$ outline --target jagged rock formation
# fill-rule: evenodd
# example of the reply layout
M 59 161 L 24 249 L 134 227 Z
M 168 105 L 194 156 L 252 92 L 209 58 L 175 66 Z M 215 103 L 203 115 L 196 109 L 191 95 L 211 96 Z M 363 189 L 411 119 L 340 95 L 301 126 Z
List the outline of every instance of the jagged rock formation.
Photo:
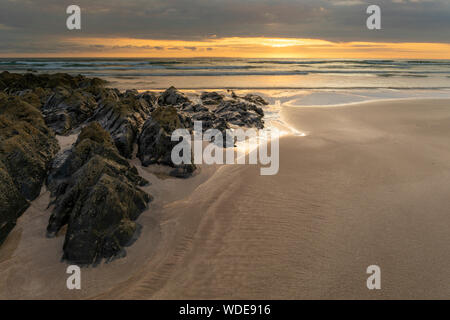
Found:
M 256 95 L 249 94 L 244 97 L 239 97 L 234 94 L 232 98 L 226 98 L 222 95 L 216 92 L 203 92 L 200 97 L 202 104 L 196 104 L 192 102 L 183 94 L 173 87 L 172 87 L 163 92 L 158 100 L 160 105 L 165 106 L 171 105 L 178 109 L 182 115 L 189 118 L 193 121 L 202 121 L 203 126 L 203 130 L 216 129 L 223 131 L 233 126 L 238 127 L 258 128 L 260 129 L 264 128 L 264 112 L 261 107 L 268 104 L 264 99 Z
M 105 88 L 106 81 L 95 78 L 91 79 L 80 76 L 72 77 L 66 74 L 42 75 L 27 74 L 21 75 L 4 72 L 0 74 L 0 88 L 20 97 L 42 111 L 46 124 L 60 135 L 67 135 L 77 129 L 83 124 L 88 122 L 97 121 L 110 133 L 120 153 L 127 158 L 131 158 L 135 142 L 142 126 L 152 110 L 157 98 L 154 94 L 148 92 L 142 93 L 131 90 L 121 94 L 118 89 Z
M 139 147 L 137 156 L 141 161 L 144 166 L 155 164 L 160 164 L 169 166 L 175 169 L 171 171 L 171 175 L 184 178 L 190 176 L 196 168 L 194 164 L 175 165 L 171 159 L 171 154 L 173 147 L 179 143 L 176 141 L 171 141 L 171 137 L 174 130 L 179 129 L 184 129 L 190 126 L 189 120 L 180 115 L 173 106 L 167 106 L 165 107 L 159 107 L 152 112 L 150 117 L 145 123 L 138 142 Z
M 4 72 L 0 74 L 0 88 L 12 95 L 20 97 L 42 111 L 46 124 L 58 134 L 63 135 L 69 134 L 71 131 L 93 115 L 93 113 L 97 106 L 95 98 L 96 94 L 101 90 L 106 82 L 97 78 L 90 79 L 80 75 L 75 77 L 65 74 L 40 75 L 30 74 L 21 75 Z
M 219 94 L 215 92 L 203 92 L 200 97 L 204 105 L 214 105 L 219 104 L 224 100 L 224 96 Z
M 55 165 L 48 179 L 48 186 L 55 198 L 54 202 L 55 206 L 47 227 L 48 236 L 53 236 L 67 223 L 67 232 L 65 238 L 63 259 L 81 265 L 96 263 L 100 262 L 103 258 L 108 259 L 125 254 L 124 247 L 132 242 L 139 226 L 134 222 L 145 209 L 152 198 L 138 187 L 149 183 L 139 176 L 136 168 L 129 165 L 126 159 L 119 154 L 109 134 L 97 122 L 93 122 L 82 130 L 75 144 L 68 154 L 63 155 L 63 160 L 55 161 Z
M 189 104 L 192 102 L 186 97 L 187 96 L 176 89 L 176 88 L 172 86 L 160 95 L 158 99 L 158 104 L 161 106 L 174 105 Z
M 53 92 L 46 102 L 42 107 L 42 111 L 48 125 L 59 135 L 65 135 L 70 133 L 73 129 L 77 127 L 93 115 L 93 113 L 97 106 L 95 99 L 92 94 L 84 92 L 82 89 L 73 89 L 59 86 L 53 89 Z
M 262 119 L 264 115 L 263 109 L 254 104 L 235 100 L 230 101 L 223 101 L 214 109 L 214 113 L 216 117 L 225 121 L 235 126 L 253 128 L 264 129 L 264 123 Z
M 28 206 L 28 200 L 34 200 L 39 194 L 43 183 L 47 175 L 50 162 L 59 149 L 56 139 L 52 131 L 46 126 L 41 114 L 36 108 L 17 97 L 12 97 L 0 92 L 0 197 L 2 204 L 0 208 L 0 244 L 15 224 L 16 220 L 25 210 Z
M 99 122 L 103 128 L 110 132 L 116 146 L 121 154 L 127 158 L 131 158 L 133 151 L 133 147 L 144 123 L 154 108 L 153 104 L 156 100 L 156 95 L 149 93 L 138 94 L 138 92 L 128 91 L 123 94 L 106 91 L 106 94 L 99 100 L 98 107 L 95 114 L 91 119 Z
M 132 158 L 137 146 L 138 156 L 144 166 L 155 164 L 169 166 L 171 176 L 183 178 L 190 177 L 197 168 L 192 164 L 175 165 L 171 159 L 172 148 L 179 142 L 170 140 L 175 129 L 186 129 L 192 133 L 195 121 L 202 121 L 203 130 L 218 129 L 227 141 L 226 129 L 237 127 L 264 128 L 262 107 L 268 103 L 256 95 L 237 96 L 234 92 L 230 95 L 204 91 L 198 99 L 187 96 L 173 87 L 158 95 L 150 92 L 139 93 L 135 90 L 122 91 L 105 87 L 106 82 L 100 79 L 64 74 L 17 74 L 2 72 L 0 76 L 0 180 L 0 245 L 14 226 L 18 218 L 39 194 L 44 180 L 51 193 L 53 209 L 47 229 L 48 236 L 53 237 L 67 225 L 63 250 L 65 260 L 78 264 L 93 264 L 125 254 L 125 247 L 131 244 L 138 234 L 139 226 L 135 221 L 146 208 L 152 197 L 139 188 L 147 183 L 129 163 L 126 158 Z M 77 142 L 67 151 L 57 154 L 59 148 L 54 132 L 60 135 L 67 135 L 80 132 Z
M 263 117 L 264 113 L 260 106 L 268 104 L 260 96 L 251 95 L 241 98 L 235 95 L 233 99 L 227 99 L 222 95 L 215 92 L 203 92 L 200 97 L 202 104 L 195 104 L 175 88 L 171 87 L 161 94 L 158 100 L 159 107 L 154 111 L 144 125 L 138 141 L 138 156 L 144 166 L 155 164 L 162 164 L 176 168 L 171 174 L 180 177 L 190 176 L 196 168 L 195 165 L 189 165 L 177 166 L 171 162 L 171 151 L 178 142 L 171 141 L 171 134 L 175 129 L 184 128 L 192 132 L 194 121 L 201 121 L 203 131 L 210 129 L 216 129 L 222 132 L 224 140 L 223 146 L 229 147 L 234 145 L 226 145 L 227 135 L 226 130 L 232 127 L 245 127 L 262 129 L 264 125 Z
M 257 95 L 252 94 L 248 94 L 245 96 L 241 98 L 249 102 L 257 105 L 262 106 L 268 105 L 268 102 L 266 101 L 261 97 Z

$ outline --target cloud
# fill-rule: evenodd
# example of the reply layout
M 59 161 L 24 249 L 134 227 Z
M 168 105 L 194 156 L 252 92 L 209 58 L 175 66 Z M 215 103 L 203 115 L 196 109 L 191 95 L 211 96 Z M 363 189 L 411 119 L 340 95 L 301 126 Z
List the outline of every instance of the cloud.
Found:
M 116 37 L 146 39 L 188 40 L 217 39 L 236 37 L 252 37 L 322 39 L 337 42 L 363 41 L 368 42 L 439 42 L 450 43 L 448 32 L 450 28 L 450 0 L 377 0 L 377 4 L 381 7 L 383 31 L 369 31 L 366 27 L 366 9 L 368 5 L 366 1 L 352 0 L 245 0 L 77 0 L 77 5 L 81 6 L 82 20 L 82 30 L 77 32 L 77 36 L 86 37 Z M 13 1 L 2 1 L 0 13 L 0 36 L 2 40 L 2 52 L 12 52 L 20 50 L 42 52 L 41 48 L 58 48 L 65 51 L 66 46 L 60 46 L 66 39 L 72 37 L 75 33 L 66 29 L 66 2 L 58 0 L 17 0 Z M 146 48 L 150 50 L 163 50 L 160 48 Z

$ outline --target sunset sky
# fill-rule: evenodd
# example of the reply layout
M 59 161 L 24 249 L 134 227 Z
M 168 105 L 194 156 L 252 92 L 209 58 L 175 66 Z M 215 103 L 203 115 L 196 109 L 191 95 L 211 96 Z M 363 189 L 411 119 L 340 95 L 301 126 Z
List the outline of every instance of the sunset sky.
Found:
M 238 57 L 256 57 L 343 58 L 425 58 L 450 59 L 450 0 L 384 0 L 375 2 L 355 0 L 219 0 L 95 0 L 64 1 L 60 0 L 0 0 L 0 57 Z M 82 10 L 82 30 L 70 31 L 66 29 L 66 7 L 72 4 L 78 4 Z M 369 4 L 379 4 L 382 10 L 382 30 L 373 31 L 366 28 L 366 9 Z

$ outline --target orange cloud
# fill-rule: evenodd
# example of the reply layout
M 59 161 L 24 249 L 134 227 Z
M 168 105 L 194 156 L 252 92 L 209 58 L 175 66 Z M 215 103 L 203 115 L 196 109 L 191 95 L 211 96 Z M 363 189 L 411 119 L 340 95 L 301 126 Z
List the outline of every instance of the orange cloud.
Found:
M 434 59 L 450 59 L 450 44 L 442 43 L 402 43 L 368 42 L 334 42 L 318 39 L 247 37 L 213 38 L 197 41 L 115 38 L 80 38 L 69 38 L 62 43 L 72 46 L 77 46 L 81 49 L 75 56 L 80 57 L 222 57 L 263 58 L 376 58 L 383 59 L 388 58 L 392 59 L 411 58 Z M 74 57 L 74 51 L 51 55 L 43 53 L 33 56 L 60 57 Z

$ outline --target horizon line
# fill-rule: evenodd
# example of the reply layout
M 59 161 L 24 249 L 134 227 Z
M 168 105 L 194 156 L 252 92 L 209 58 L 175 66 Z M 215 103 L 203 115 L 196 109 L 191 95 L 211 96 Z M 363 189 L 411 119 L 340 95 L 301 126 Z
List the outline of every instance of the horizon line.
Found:
M 391 58 L 363 57 L 365 58 L 335 58 L 331 57 L 327 58 L 311 58 L 307 57 L 303 58 L 295 57 L 263 57 L 265 58 L 257 57 L 239 57 L 219 56 L 207 57 L 201 56 L 181 57 L 148 57 L 126 56 L 117 57 L 109 56 L 91 56 L 81 57 L 69 56 L 65 57 L 63 56 L 47 56 L 43 57 L 27 56 L 23 57 L 11 56 L 0 56 L 0 59 L 110 59 L 114 60 L 121 59 L 163 59 L 167 60 L 172 59 L 225 59 L 233 60 L 238 59 L 245 59 L 247 60 L 252 59 L 265 60 L 269 59 L 284 60 L 288 59 L 305 60 L 333 60 L 337 61 L 342 60 L 378 60 L 376 61 L 390 60 L 450 60 L 450 56 L 449 58 Z

